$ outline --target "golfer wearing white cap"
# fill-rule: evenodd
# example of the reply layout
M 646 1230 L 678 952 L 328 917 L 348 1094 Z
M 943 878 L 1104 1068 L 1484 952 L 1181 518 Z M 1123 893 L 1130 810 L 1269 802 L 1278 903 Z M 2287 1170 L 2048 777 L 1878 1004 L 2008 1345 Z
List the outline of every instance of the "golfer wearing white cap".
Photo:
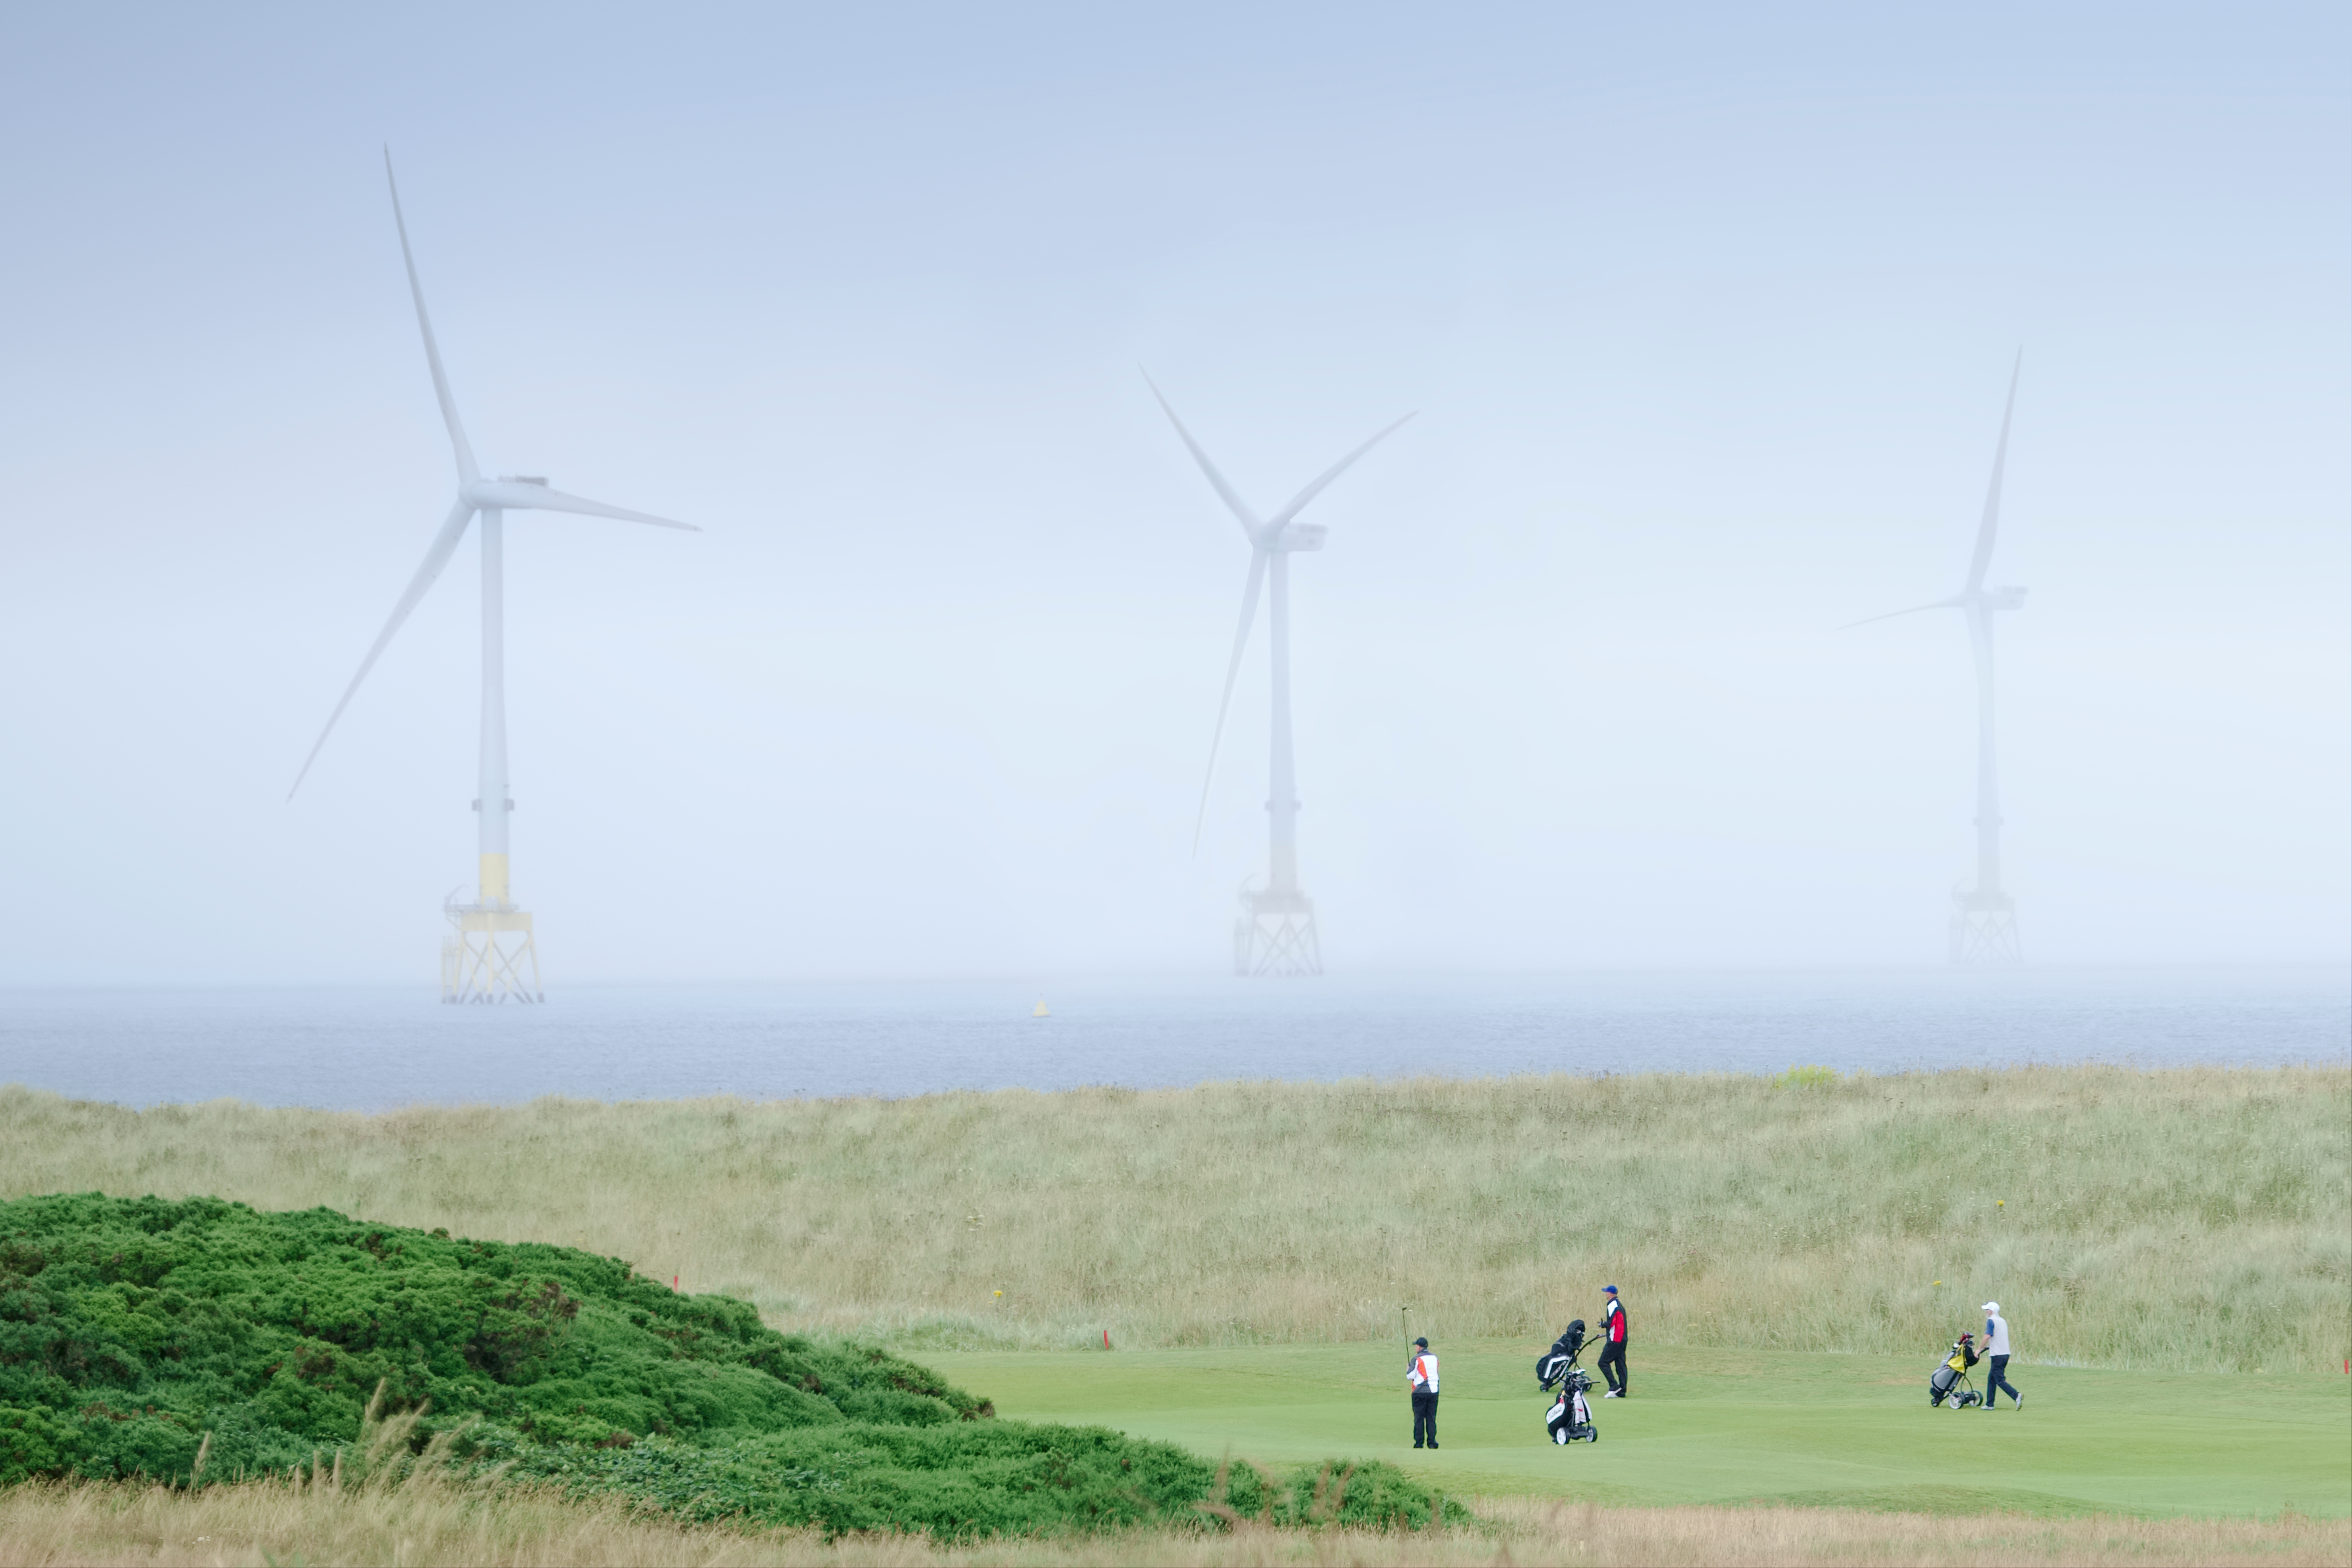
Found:
M 1982 1307 L 1988 1315 L 1985 1330 L 1984 1351 L 1990 1361 L 1990 1370 L 1988 1380 L 1985 1408 L 1989 1412 L 1996 1406 L 1998 1393 L 2005 1390 L 2011 1394 L 2014 1406 L 2021 1406 L 2021 1394 L 2006 1381 L 2005 1371 L 2011 1353 L 2008 1324 L 2000 1315 L 1998 1301 L 1989 1301 Z

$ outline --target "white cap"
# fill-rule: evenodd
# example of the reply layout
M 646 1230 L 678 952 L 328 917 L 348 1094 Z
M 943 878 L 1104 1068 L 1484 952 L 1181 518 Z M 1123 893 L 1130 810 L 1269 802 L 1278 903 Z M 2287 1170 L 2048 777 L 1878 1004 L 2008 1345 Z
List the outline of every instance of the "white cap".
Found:
M 1997 1301 L 1989 1301 L 1983 1305 L 1982 1310 L 1988 1312 L 1997 1313 L 1999 1310 L 1999 1305 Z

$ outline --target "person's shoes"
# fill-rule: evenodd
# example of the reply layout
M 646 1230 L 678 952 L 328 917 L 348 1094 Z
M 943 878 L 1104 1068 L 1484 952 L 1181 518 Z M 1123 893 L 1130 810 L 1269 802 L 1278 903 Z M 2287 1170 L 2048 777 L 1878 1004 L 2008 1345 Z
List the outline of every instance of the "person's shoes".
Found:
M 1427 1446 L 1430 1449 L 1434 1450 L 1438 1448 L 1439 1445 L 1435 1441 L 1432 1441 Z
M 1604 1393 L 1603 1397 L 1609 1399 L 1612 1399 L 1622 1397 L 1617 1390 L 1610 1390 Z
M 1423 1443 L 1417 1442 L 1412 1446 L 1416 1449 L 1422 1449 L 1424 1446 Z
M 2022 1402 L 2021 1395 L 2015 1395 L 2013 1398 L 2013 1408 L 2021 1408 Z

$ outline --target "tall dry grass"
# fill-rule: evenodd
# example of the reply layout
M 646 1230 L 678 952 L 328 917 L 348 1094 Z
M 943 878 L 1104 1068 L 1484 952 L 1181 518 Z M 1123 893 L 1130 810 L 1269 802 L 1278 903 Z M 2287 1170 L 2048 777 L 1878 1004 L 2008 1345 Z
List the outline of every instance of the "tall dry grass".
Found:
M 1438 1336 L 1548 1336 L 1619 1283 L 1643 1337 L 1673 1342 L 1796 1350 L 1912 1351 L 1947 1337 L 1998 1297 L 2029 1360 L 2320 1370 L 2352 1353 L 2352 1072 L 2334 1067 L 2266 1070 L 2035 1068 L 1807 1081 L 1688 1075 L 1290 1084 L 749 1103 L 734 1100 L 412 1109 L 373 1117 L 216 1102 L 137 1111 L 13 1089 L 0 1090 L 0 1193 L 216 1194 L 272 1208 L 325 1205 L 369 1218 L 485 1237 L 574 1243 L 759 1303 L 773 1323 L 885 1331 L 907 1344 L 1158 1344 L 1388 1336 L 1405 1300 Z
M 1164 1531 L 935 1549 L 920 1537 L 848 1538 L 829 1543 L 814 1533 L 681 1526 L 614 1507 L 584 1506 L 530 1490 L 485 1493 L 434 1485 L 370 1489 L 276 1482 L 214 1487 L 194 1494 L 138 1484 L 30 1484 L 0 1491 L 0 1561 L 24 1568 L 140 1563 L 208 1568 L 297 1563 L 346 1564 L 510 1564 L 517 1568 L 1073 1568 L 1146 1563 L 1178 1568 L 1270 1568 L 1276 1564 L 1452 1565 L 1519 1563 L 1630 1564 L 2340 1564 L 2352 1559 L 2352 1521 L 2264 1521 L 2039 1520 L 2017 1515 L 1919 1515 L 1782 1508 L 1613 1509 L 1517 1501 L 1486 1506 L 1483 1527 L 1423 1535 L 1244 1529 L 1232 1534 Z

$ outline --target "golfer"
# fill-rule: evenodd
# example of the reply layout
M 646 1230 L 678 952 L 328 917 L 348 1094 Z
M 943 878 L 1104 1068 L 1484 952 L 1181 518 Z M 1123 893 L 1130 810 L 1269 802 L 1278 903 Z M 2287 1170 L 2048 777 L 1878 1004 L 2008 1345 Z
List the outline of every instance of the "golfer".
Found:
M 1601 1326 L 1603 1344 L 1598 1365 L 1609 1385 L 1603 1398 L 1627 1397 L 1629 1387 L 1626 1356 L 1628 1331 L 1626 1314 L 1619 1298 L 1618 1288 L 1612 1284 L 1603 1288 L 1606 1300 Z
M 1426 1338 L 1414 1340 L 1415 1353 L 1410 1368 L 1408 1379 L 1413 1418 L 1413 1447 L 1437 1448 L 1436 1415 L 1439 1394 L 1439 1373 L 1437 1358 L 1429 1351 Z
M 2005 1319 L 2000 1316 L 1998 1301 L 1988 1301 L 1983 1308 L 1987 1314 L 1984 1350 L 1990 1365 L 1984 1408 L 1989 1412 L 1996 1406 L 1998 1393 L 2005 1390 L 2011 1394 L 2014 1406 L 2021 1406 L 2021 1394 L 2005 1379 L 2005 1368 L 2011 1357 L 2009 1330 Z

